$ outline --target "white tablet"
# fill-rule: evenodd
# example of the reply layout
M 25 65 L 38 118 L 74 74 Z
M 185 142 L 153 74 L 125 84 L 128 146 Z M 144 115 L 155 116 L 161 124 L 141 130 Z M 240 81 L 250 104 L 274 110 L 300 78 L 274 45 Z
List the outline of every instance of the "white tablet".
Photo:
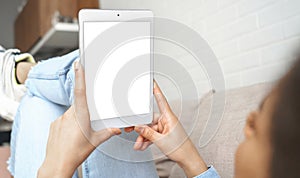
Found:
M 148 10 L 96 10 L 86 9 L 79 12 L 80 59 L 85 69 L 86 87 L 87 100 L 89 109 L 92 128 L 98 130 L 111 127 L 119 128 L 151 123 L 153 116 L 152 108 L 153 102 L 153 75 L 152 71 L 153 67 L 153 40 L 152 36 L 153 32 L 153 13 Z

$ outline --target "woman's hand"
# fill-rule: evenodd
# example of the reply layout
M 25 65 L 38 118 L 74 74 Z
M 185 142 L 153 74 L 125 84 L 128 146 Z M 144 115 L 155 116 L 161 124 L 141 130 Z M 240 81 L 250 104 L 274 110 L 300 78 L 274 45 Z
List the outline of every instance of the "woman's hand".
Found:
M 46 157 L 38 173 L 38 177 L 72 177 L 72 176 L 76 169 L 90 154 L 96 147 L 114 135 L 121 134 L 121 129 L 106 129 L 96 132 L 91 129 L 90 124 L 89 112 L 88 110 L 86 96 L 84 71 L 81 65 L 77 61 L 75 64 L 75 87 L 74 91 L 75 101 L 73 105 L 59 118 L 51 124 L 46 153 Z
M 134 130 L 141 135 L 138 137 L 134 146 L 134 149 L 139 150 L 145 150 L 152 142 L 166 155 L 172 160 L 178 163 L 184 170 L 187 176 L 190 177 L 196 176 L 207 170 L 207 166 L 200 156 L 197 150 L 194 145 L 189 138 L 184 129 L 177 118 L 173 113 L 164 96 L 161 91 L 156 82 L 154 82 L 154 95 L 160 111 L 160 116 L 155 116 L 151 125 L 135 126 Z

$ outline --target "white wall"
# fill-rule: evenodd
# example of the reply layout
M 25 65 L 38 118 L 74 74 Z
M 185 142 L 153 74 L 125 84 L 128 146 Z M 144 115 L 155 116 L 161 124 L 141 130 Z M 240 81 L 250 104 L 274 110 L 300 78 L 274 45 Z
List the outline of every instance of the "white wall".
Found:
M 233 88 L 250 85 L 263 82 L 276 80 L 280 76 L 288 69 L 289 65 L 294 58 L 300 43 L 300 0 L 184 0 L 101 0 L 101 8 L 146 9 L 151 9 L 156 16 L 170 18 L 185 24 L 198 32 L 201 36 L 207 40 L 217 56 L 223 70 L 226 82 L 226 88 Z M 191 60 L 187 60 L 187 55 L 178 55 L 178 60 L 183 61 L 193 75 L 197 86 L 200 92 L 208 90 L 206 78 L 201 77 L 201 67 L 189 64 Z M 166 66 L 166 70 L 171 67 Z M 168 85 L 165 85 L 167 91 Z

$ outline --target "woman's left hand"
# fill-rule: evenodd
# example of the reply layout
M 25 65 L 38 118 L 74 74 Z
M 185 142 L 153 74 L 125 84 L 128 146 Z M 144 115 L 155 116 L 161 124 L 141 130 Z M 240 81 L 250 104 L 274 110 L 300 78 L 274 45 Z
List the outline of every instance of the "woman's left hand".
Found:
M 73 105 L 59 118 L 51 124 L 47 146 L 46 157 L 41 167 L 38 172 L 38 177 L 72 177 L 72 176 L 76 169 L 91 153 L 96 147 L 113 136 L 121 133 L 121 130 L 116 128 L 109 128 L 96 132 L 91 129 L 89 113 L 87 105 L 85 85 L 85 78 L 82 66 L 77 61 L 75 64 L 75 87 L 74 91 L 75 101 Z

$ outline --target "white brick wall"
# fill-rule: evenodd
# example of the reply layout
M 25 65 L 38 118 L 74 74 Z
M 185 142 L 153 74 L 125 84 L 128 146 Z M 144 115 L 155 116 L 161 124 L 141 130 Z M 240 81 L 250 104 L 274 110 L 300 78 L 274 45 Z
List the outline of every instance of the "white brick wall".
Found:
M 185 0 L 101 0 L 101 4 L 102 8 L 117 9 L 136 9 L 140 8 L 153 10 L 154 14 L 159 17 L 167 17 L 182 23 L 197 31 L 208 42 L 215 53 L 220 63 L 223 70 L 226 83 L 226 88 L 233 88 L 250 85 L 262 82 L 277 80 L 287 70 L 300 48 L 300 0 Z M 169 51 L 165 54 L 175 53 L 171 55 L 184 65 L 191 74 L 200 92 L 204 92 L 210 88 L 209 84 L 200 66 L 195 66 L 192 62 L 191 56 L 165 44 L 160 51 Z M 167 82 L 161 82 L 166 91 L 171 91 L 170 86 Z M 171 67 L 166 65 L 166 70 Z M 170 98 L 173 94 L 167 94 Z M 164 79 L 157 79 L 162 81 Z

